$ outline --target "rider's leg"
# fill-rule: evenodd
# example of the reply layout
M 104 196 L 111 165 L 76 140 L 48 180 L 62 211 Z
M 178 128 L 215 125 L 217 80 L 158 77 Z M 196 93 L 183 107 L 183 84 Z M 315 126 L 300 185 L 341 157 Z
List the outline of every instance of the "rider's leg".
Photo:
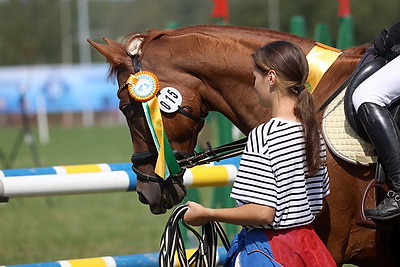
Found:
M 355 90 L 352 96 L 352 100 L 354 107 L 357 112 L 361 104 L 368 102 L 377 104 L 383 107 L 389 106 L 395 100 L 400 97 L 400 55 L 398 57 L 389 62 L 378 70 L 373 74 L 363 81 Z
M 365 213 L 366 217 L 367 217 L 379 220 L 388 220 L 400 215 L 400 147 L 399 130 L 390 113 L 387 109 L 376 104 L 367 102 L 362 104 L 358 109 L 357 114 L 378 154 L 386 175 L 393 183 L 394 189 L 388 193 L 388 197 L 383 200 L 375 209 L 366 210 Z
M 400 55 L 378 70 L 359 85 L 354 92 L 352 98 L 354 106 L 359 118 L 363 125 L 381 160 L 387 178 L 393 180 L 394 191 L 390 191 L 390 197 L 385 199 L 376 209 L 366 211 L 366 216 L 376 219 L 386 220 L 396 216 L 400 213 L 399 209 L 400 205 L 399 201 L 400 181 L 400 144 L 398 134 L 399 130 L 394 121 L 389 111 L 385 108 L 400 96 Z

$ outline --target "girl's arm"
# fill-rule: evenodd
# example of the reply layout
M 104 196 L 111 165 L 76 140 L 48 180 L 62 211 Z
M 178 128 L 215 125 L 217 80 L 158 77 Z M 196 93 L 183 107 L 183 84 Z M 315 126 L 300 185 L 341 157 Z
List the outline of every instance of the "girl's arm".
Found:
M 196 226 L 203 225 L 208 222 L 215 221 L 246 226 L 247 225 L 261 225 L 273 223 L 272 222 L 275 215 L 275 209 L 271 207 L 263 205 L 251 203 L 236 207 L 232 208 L 216 209 L 206 208 L 199 204 L 194 202 L 189 201 L 187 204 L 189 208 L 184 216 L 184 220 L 191 225 Z

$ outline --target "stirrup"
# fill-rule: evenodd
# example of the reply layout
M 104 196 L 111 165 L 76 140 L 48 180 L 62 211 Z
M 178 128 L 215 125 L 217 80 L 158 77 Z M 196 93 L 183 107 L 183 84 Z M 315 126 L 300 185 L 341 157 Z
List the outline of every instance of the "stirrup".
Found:
M 365 209 L 365 202 L 369 191 L 373 188 L 380 188 L 385 191 L 385 195 L 388 193 L 389 189 L 386 183 L 380 183 L 375 179 L 373 179 L 368 185 L 363 195 L 359 211 L 356 216 L 355 223 L 359 226 L 374 229 L 382 230 L 386 230 L 390 229 L 394 226 L 388 222 L 382 221 L 377 222 L 370 218 L 366 218 L 364 211 Z

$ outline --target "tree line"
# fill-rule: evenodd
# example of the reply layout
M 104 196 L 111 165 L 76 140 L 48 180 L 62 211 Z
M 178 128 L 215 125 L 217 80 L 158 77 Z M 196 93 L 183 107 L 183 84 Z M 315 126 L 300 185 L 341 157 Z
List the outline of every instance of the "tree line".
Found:
M 0 0 L 0 7 L 0 66 L 17 65 L 75 63 L 80 62 L 79 53 L 81 42 L 78 32 L 80 26 L 78 20 L 80 6 L 78 0 Z M 180 0 L 88 0 L 88 26 L 90 30 L 87 37 L 99 42 L 103 36 L 117 40 L 121 40 L 123 36 L 131 32 L 145 32 L 151 28 L 181 27 L 199 24 L 208 24 L 219 23 L 221 19 L 210 17 L 213 6 L 212 0 L 198 0 L 194 1 Z M 329 27 L 332 39 L 336 39 L 338 24 L 337 12 L 338 4 L 336 0 L 278 0 L 279 8 L 274 12 L 268 4 L 268 0 L 229 0 L 230 24 L 237 25 L 268 28 L 271 14 L 278 13 L 280 31 L 290 32 L 290 18 L 297 15 L 305 17 L 307 28 L 307 37 L 313 38 L 314 26 L 318 23 L 326 23 Z M 354 26 L 354 38 L 357 45 L 369 42 L 384 28 L 398 21 L 400 12 L 400 2 L 396 0 L 365 0 L 361 1 L 351 1 L 351 9 Z M 104 62 L 104 58 L 91 49 L 91 58 L 92 62 Z

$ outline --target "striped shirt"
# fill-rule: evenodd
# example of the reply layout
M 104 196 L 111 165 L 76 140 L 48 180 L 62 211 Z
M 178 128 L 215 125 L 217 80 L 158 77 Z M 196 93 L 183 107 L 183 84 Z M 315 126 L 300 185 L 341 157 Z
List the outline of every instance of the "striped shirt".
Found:
M 305 150 L 305 144 L 302 127 L 299 122 L 286 121 L 278 118 L 274 118 L 267 122 L 257 127 L 250 132 L 247 144 L 244 150 L 236 178 L 232 188 L 231 197 L 236 199 L 238 206 L 248 203 L 254 203 L 273 207 L 276 211 L 272 224 L 248 227 L 260 227 L 276 229 L 283 229 L 310 224 L 323 207 L 323 200 L 330 192 L 328 175 L 326 166 L 321 166 L 315 176 L 306 177 L 307 169 Z M 321 157 L 324 163 L 326 159 L 326 152 L 324 142 L 321 135 Z

